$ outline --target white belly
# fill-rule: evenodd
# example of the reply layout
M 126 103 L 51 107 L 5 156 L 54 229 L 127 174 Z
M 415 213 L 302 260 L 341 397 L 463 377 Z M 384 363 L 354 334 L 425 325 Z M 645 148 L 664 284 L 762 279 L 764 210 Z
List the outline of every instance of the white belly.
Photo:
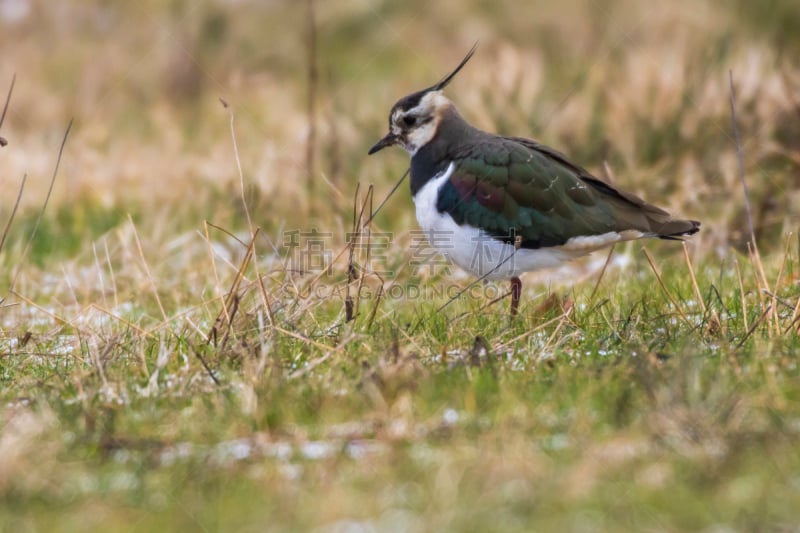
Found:
M 525 272 L 556 267 L 567 261 L 587 254 L 597 249 L 622 240 L 642 237 L 640 232 L 607 233 L 601 235 L 571 238 L 564 246 L 535 249 L 515 249 L 512 245 L 496 240 L 482 230 L 468 225 L 459 226 L 448 213 L 439 213 L 436 208 L 439 189 L 454 171 L 455 166 L 452 162 L 444 172 L 427 182 L 415 195 L 416 217 L 428 240 L 429 244 L 453 263 L 476 276 L 491 280 L 515 277 Z

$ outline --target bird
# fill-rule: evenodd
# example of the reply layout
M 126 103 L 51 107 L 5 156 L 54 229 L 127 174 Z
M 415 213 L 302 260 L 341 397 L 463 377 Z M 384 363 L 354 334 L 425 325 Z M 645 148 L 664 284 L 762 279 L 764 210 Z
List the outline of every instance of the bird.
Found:
M 511 280 L 511 316 L 517 315 L 522 291 L 521 273 L 557 267 L 566 262 L 619 242 L 651 237 L 679 241 L 699 231 L 700 221 L 672 217 L 668 212 L 598 178 L 560 152 L 532 139 L 494 134 L 478 129 L 467 122 L 443 91 L 474 55 L 477 43 L 455 69 L 434 85 L 401 98 L 390 108 L 388 133 L 368 150 L 369 156 L 389 146 L 400 145 L 410 156 L 410 187 L 418 222 L 431 246 L 460 268 L 484 280 Z

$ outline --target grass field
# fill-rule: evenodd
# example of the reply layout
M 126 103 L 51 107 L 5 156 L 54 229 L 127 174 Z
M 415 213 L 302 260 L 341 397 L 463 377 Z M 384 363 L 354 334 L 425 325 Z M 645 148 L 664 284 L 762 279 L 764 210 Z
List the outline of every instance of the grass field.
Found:
M 638 0 L 424 1 L 248 2 L 150 0 L 137 3 L 0 0 L 0 98 L 17 76 L 0 134 L 8 143 L 0 152 L 0 316 L 0 531 L 312 531 L 330 533 L 384 531 L 793 531 L 800 527 L 800 124 L 800 20 L 794 0 L 678 0 L 658 6 Z M 477 284 L 433 254 L 418 232 L 407 183 L 363 226 L 408 166 L 399 148 L 367 158 L 366 150 L 385 133 L 388 110 L 399 97 L 441 79 L 477 40 L 479 52 L 446 91 L 469 121 L 487 130 L 538 138 L 620 186 L 704 226 L 688 243 L 637 241 L 548 273 L 527 274 L 520 317 L 509 319 L 505 284 Z M 731 118 L 731 75 L 743 165 L 740 173 Z M 73 118 L 57 171 L 59 149 Z M 749 246 L 751 219 L 758 247 Z

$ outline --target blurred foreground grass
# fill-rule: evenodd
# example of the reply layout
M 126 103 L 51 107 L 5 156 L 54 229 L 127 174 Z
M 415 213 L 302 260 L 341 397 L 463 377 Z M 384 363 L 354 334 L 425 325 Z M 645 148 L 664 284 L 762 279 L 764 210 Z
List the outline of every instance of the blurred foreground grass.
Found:
M 51 4 L 2 1 L 0 88 L 17 72 L 17 83 L 1 133 L 10 144 L 0 149 L 0 224 L 9 218 L 23 174 L 29 175 L 19 211 L 0 254 L 0 523 L 5 530 L 273 530 L 278 531 L 791 530 L 798 522 L 800 402 L 798 371 L 798 180 L 800 176 L 800 45 L 792 2 L 677 1 L 661 7 L 633 0 L 546 2 L 318 2 L 315 164 L 307 168 L 307 14 L 303 2 L 151 2 L 113 6 L 100 2 Z M 391 199 L 352 254 L 362 276 L 348 281 L 348 242 L 357 183 L 360 207 L 371 184 L 378 204 L 408 164 L 404 153 L 367 158 L 364 152 L 386 129 L 386 114 L 396 98 L 438 80 L 478 38 L 480 51 L 447 92 L 466 117 L 485 129 L 538 138 L 645 198 L 705 224 L 684 252 L 677 243 L 646 243 L 660 281 L 638 243 L 616 249 L 606 271 L 604 254 L 550 274 L 528 276 L 521 319 L 509 322 L 501 286 L 479 285 L 440 311 L 448 297 L 471 281 L 439 264 L 413 265 L 424 256 L 406 186 Z M 747 254 L 747 226 L 730 124 L 728 70 L 732 70 L 760 255 Z M 76 117 L 49 205 L 28 250 L 68 118 Z M 228 112 L 217 99 L 229 101 L 243 176 L 238 175 Z M 346 321 L 347 296 L 354 302 L 355 320 Z M 15 20 L 11 4 L 31 9 Z M 252 240 L 246 213 L 259 230 Z

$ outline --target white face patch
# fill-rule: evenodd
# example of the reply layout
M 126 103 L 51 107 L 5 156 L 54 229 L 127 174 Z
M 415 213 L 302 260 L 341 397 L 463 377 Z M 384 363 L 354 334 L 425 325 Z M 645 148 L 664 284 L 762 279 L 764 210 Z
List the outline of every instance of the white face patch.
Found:
M 432 91 L 423 96 L 417 106 L 408 110 L 396 109 L 391 118 L 391 132 L 397 136 L 398 143 L 412 156 L 423 146 L 432 140 L 436 133 L 441 117 L 441 110 L 445 107 L 453 104 L 439 91 Z
M 434 120 L 427 123 L 408 132 L 405 137 L 405 143 L 402 147 L 412 156 L 423 146 L 432 140 L 435 135 L 438 124 L 438 121 Z

